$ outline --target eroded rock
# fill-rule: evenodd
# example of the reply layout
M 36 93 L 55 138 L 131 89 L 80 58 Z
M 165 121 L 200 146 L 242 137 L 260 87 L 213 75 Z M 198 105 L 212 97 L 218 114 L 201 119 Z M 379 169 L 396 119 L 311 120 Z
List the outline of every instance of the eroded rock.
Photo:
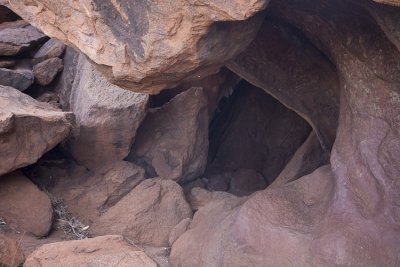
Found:
M 62 59 L 58 58 L 52 58 L 44 61 L 35 65 L 33 68 L 33 73 L 38 84 L 44 86 L 49 85 L 54 79 L 57 74 L 62 70 L 63 66 L 63 64 Z
M 78 64 L 70 98 L 70 109 L 76 116 L 78 127 L 67 144 L 67 148 L 76 161 L 89 168 L 94 168 L 118 161 L 123 160 L 129 153 L 131 147 L 136 135 L 136 131 L 145 116 L 147 107 L 148 95 L 140 94 L 125 90 L 106 81 L 102 74 L 95 70 L 82 54 L 81 54 Z
M 77 266 L 87 267 L 92 266 L 115 266 L 126 267 L 130 266 L 153 267 L 157 267 L 157 264 L 142 251 L 126 242 L 122 236 L 116 235 L 107 235 L 94 238 L 81 240 L 60 242 L 43 245 L 32 253 L 27 259 L 24 266 L 31 267 L 49 267 L 58 266 L 62 267 Z
M 48 104 L 37 101 L 13 88 L 4 86 L 0 86 L 0 175 L 36 162 L 43 154 L 53 148 L 67 137 L 71 132 L 74 122 L 74 114 L 62 112 Z
M 245 48 L 255 36 L 263 16 L 258 14 L 266 7 L 268 0 L 254 0 L 248 1 L 238 0 L 227 2 L 215 1 L 198 4 L 181 0 L 179 1 L 160 3 L 146 0 L 136 1 L 96 1 L 78 2 L 47 0 L 35 0 L 35 4 L 25 1 L 10 1 L 9 6 L 17 13 L 32 24 L 37 26 L 47 34 L 77 48 L 95 62 L 101 71 L 111 82 L 138 92 L 156 93 L 165 88 L 171 88 L 188 75 L 197 78 L 218 69 L 224 63 Z
M 53 213 L 51 202 L 48 196 L 37 188 L 29 179 L 20 172 L 13 172 L 13 173 L 0 177 L 0 212 L 1 216 L 7 223 L 8 227 L 29 233 L 39 237 L 47 235 L 50 230 L 52 225 Z
M 173 181 L 161 179 L 147 179 L 134 188 L 132 191 L 100 217 L 98 221 L 94 223 L 92 230 L 94 234 L 115 233 L 119 233 L 136 243 L 161 247 L 162 246 L 168 246 L 169 236 L 173 228 L 184 219 L 192 217 L 192 211 L 185 199 L 181 187 Z
M 148 111 L 149 113 L 139 129 L 137 137 L 130 154 L 127 159 L 150 170 L 152 177 L 158 176 L 164 179 L 187 181 L 194 179 L 203 173 L 206 166 L 208 149 L 208 115 L 207 96 L 202 88 L 192 88 L 178 95 L 160 108 Z

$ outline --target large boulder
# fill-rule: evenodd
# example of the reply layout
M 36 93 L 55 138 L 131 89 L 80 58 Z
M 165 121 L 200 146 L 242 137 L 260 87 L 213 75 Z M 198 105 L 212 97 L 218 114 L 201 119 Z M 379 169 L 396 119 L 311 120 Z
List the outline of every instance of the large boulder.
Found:
M 207 162 L 208 144 L 208 115 L 207 96 L 203 88 L 192 88 L 179 94 L 161 107 L 150 111 L 143 123 L 139 129 L 137 137 L 130 154 L 127 159 L 141 165 L 148 170 L 149 175 L 168 179 L 185 181 L 197 178 L 203 173 Z
M 118 161 L 122 160 L 128 155 L 135 137 L 137 129 L 144 118 L 147 110 L 148 95 L 135 93 L 121 88 L 109 83 L 102 74 L 95 70 L 82 54 L 78 62 L 78 64 L 69 102 L 71 111 L 75 114 L 77 123 L 77 129 L 67 143 L 68 150 L 76 161 L 89 168 L 94 168 Z
M 66 0 L 37 0 L 33 1 L 9 1 L 10 8 L 22 17 L 45 32 L 48 36 L 56 38 L 78 49 L 92 60 L 111 82 L 139 92 L 156 93 L 165 88 L 171 88 L 186 76 L 197 77 L 215 70 L 246 47 L 254 37 L 262 20 L 262 15 L 257 14 L 267 6 L 268 0 L 253 0 L 249 1 L 237 0 L 227 2 L 217 1 L 194 3 L 183 0 L 163 2 L 144 0 L 115 1 L 111 0 L 102 1 L 92 0 L 73 2 Z
M 51 229 L 53 216 L 52 204 L 48 196 L 37 188 L 26 176 L 19 172 L 15 172 L 4 176 L 0 177 L 0 215 L 6 222 L 9 227 L 21 231 L 25 231 L 39 237 L 46 236 L 50 229 Z
M 108 235 L 89 239 L 72 241 L 59 242 L 43 245 L 29 256 L 24 264 L 27 267 L 51 267 L 56 266 L 63 267 L 78 266 L 82 267 L 99 266 L 109 266 L 128 267 L 132 266 L 149 267 L 157 267 L 157 264 L 142 251 L 125 241 L 122 236 L 114 235 Z
M 67 137 L 71 132 L 74 122 L 74 114 L 62 112 L 48 104 L 39 102 L 11 87 L 0 86 L 0 175 L 36 162 L 43 154 L 53 148 Z
M 160 247 L 163 246 L 168 246 L 170 233 L 183 219 L 192 217 L 192 211 L 183 194 L 181 187 L 175 181 L 160 179 L 147 179 L 134 188 L 134 189 L 115 205 L 108 209 L 92 226 L 92 233 L 99 235 L 106 234 L 121 234 L 135 243 Z

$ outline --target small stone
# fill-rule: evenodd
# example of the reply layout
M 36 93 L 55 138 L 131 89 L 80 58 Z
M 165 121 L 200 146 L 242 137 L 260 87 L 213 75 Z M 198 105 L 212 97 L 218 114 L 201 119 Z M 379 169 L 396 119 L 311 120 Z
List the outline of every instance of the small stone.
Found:
M 44 61 L 38 64 L 33 67 L 33 72 L 35 76 L 36 80 L 37 83 L 44 86 L 48 85 L 53 81 L 55 77 L 63 68 L 63 64 L 62 59 L 58 58 L 52 58 Z

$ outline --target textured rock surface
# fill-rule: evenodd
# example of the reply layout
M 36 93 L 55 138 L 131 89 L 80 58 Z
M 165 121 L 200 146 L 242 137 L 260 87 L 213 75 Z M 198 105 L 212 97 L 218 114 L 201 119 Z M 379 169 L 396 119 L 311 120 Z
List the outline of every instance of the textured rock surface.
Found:
M 29 70 L 22 69 L 20 70 L 13 70 L 4 68 L 0 68 L 0 85 L 13 87 L 21 91 L 23 91 L 33 84 L 34 80 L 34 76 L 32 72 Z
M 68 241 L 49 244 L 44 245 L 32 253 L 27 259 L 24 266 L 29 267 L 49 267 L 58 266 L 63 267 L 78 266 L 82 267 L 99 266 L 109 266 L 128 267 L 132 266 L 149 267 L 157 267 L 157 264 L 142 251 L 138 250 L 137 247 L 131 245 L 126 242 L 122 236 L 114 235 L 108 235 L 89 239 L 73 241 Z
M 227 65 L 230 69 L 248 81 L 263 89 L 291 109 L 295 111 L 301 116 L 312 126 L 325 150 L 330 151 L 335 139 L 338 121 L 339 107 L 339 82 L 334 65 L 300 32 L 293 27 L 283 23 L 279 20 L 268 17 L 265 21 L 257 37 L 244 52 Z
M 52 225 L 53 213 L 52 206 L 49 197 L 43 192 L 38 189 L 29 179 L 19 172 L 16 172 L 0 177 L 0 212 L 1 216 L 7 223 L 8 227 L 14 228 L 34 235 L 40 237 L 47 235 Z
M 119 233 L 136 243 L 155 246 L 168 246 L 169 236 L 172 229 L 184 219 L 192 217 L 192 211 L 185 199 L 181 187 L 173 181 L 161 179 L 147 179 L 137 186 L 119 202 L 102 215 L 98 221 L 93 224 L 92 232 L 99 235 L 107 233 Z
M 44 86 L 49 85 L 54 79 L 57 74 L 62 70 L 63 66 L 63 64 L 62 59 L 58 58 L 52 58 L 44 61 L 35 65 L 33 68 L 33 73 L 38 84 Z
M 177 1 L 157 2 L 145 0 L 135 1 L 105 1 L 89 0 L 82 2 L 43 0 L 25 1 L 9 1 L 11 9 L 28 21 L 41 29 L 47 34 L 77 48 L 95 62 L 110 81 L 119 85 L 136 91 L 157 93 L 161 88 L 172 87 L 188 75 L 201 76 L 210 69 L 216 69 L 246 47 L 257 32 L 262 16 L 253 16 L 266 7 L 268 0 L 253 0 L 249 1 L 237 0 L 226 2 L 217 1 L 207 2 L 190 2 L 181 0 Z
M 102 74 L 94 69 L 84 56 L 80 56 L 72 89 L 70 99 L 70 109 L 76 116 L 78 128 L 68 142 L 67 148 L 76 161 L 90 168 L 93 168 L 124 159 L 128 154 L 135 137 L 137 129 L 145 116 L 148 99 L 147 95 L 135 93 L 125 90 L 106 81 Z
M 66 45 L 59 41 L 54 39 L 50 39 L 40 47 L 40 48 L 35 54 L 33 58 L 33 62 L 36 64 L 48 59 L 53 58 L 60 57 L 66 49 Z
M 0 175 L 33 163 L 37 161 L 42 155 L 62 141 L 70 134 L 74 120 L 73 114 L 62 112 L 48 104 L 39 102 L 11 87 L 0 86 Z
M 31 48 L 32 47 L 44 42 L 49 38 L 35 28 L 35 27 L 28 25 L 29 26 L 15 28 L 15 29 L 7 27 L 0 30 L 0 56 L 12 56 L 17 55 Z
M 207 162 L 208 142 L 208 115 L 207 96 L 202 88 L 192 88 L 175 97 L 163 106 L 157 109 L 151 110 L 139 129 L 135 144 L 133 146 L 130 154 L 127 159 L 152 171 L 152 177 L 158 176 L 164 179 L 180 180 L 184 181 L 196 178 L 203 173 Z
M 17 241 L 11 239 L 3 235 L 0 235 L 0 266 L 9 267 L 17 267 L 22 265 L 24 261 L 24 255 L 22 251 L 18 246 L 18 245 Z

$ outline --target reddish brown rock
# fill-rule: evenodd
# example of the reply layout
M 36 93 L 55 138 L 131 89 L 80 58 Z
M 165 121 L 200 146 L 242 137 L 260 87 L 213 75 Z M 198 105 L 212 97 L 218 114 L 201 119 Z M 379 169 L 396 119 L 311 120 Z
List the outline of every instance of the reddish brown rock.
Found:
M 216 71 L 228 60 L 237 54 L 249 44 L 258 30 L 263 15 L 257 14 L 266 7 L 268 0 L 253 0 L 249 1 L 237 0 L 227 2 L 215 1 L 211 2 L 193 3 L 182 0 L 162 3 L 145 0 L 137 1 L 98 1 L 76 2 L 48 0 L 37 0 L 35 5 L 28 1 L 10 1 L 10 6 L 15 12 L 31 23 L 37 26 L 48 35 L 77 48 L 91 59 L 112 83 L 138 92 L 157 93 L 162 89 L 175 87 L 184 77 L 197 78 Z
M 143 166 L 152 177 L 158 176 L 165 179 L 189 181 L 200 176 L 204 171 L 207 162 L 208 142 L 208 115 L 207 96 L 202 88 L 192 88 L 178 95 L 160 108 L 151 110 L 139 129 L 135 142 L 127 159 L 134 162 L 139 165 Z
M 37 101 L 15 89 L 10 87 L 0 86 L 0 175 L 28 165 L 34 163 L 46 152 L 53 148 L 67 137 L 71 132 L 74 122 L 74 114 L 62 112 L 48 104 Z
M 1 216 L 7 223 L 8 227 L 21 231 L 25 231 L 39 237 L 47 235 L 52 225 L 53 213 L 52 206 L 49 197 L 43 192 L 38 189 L 29 179 L 19 172 L 16 172 L 0 177 L 0 212 Z
M 63 64 L 62 59 L 58 58 L 52 58 L 44 61 L 35 65 L 33 68 L 33 73 L 38 84 L 44 86 L 49 85 L 54 79 L 57 74 L 62 70 L 63 66 Z
M 132 266 L 149 267 L 157 267 L 157 264 L 142 251 L 126 242 L 122 236 L 114 235 L 109 235 L 94 238 L 81 240 L 60 242 L 44 245 L 32 253 L 27 259 L 24 266 L 29 267 L 50 267 L 57 266 L 62 267 L 79 266 L 83 267 L 98 266 L 109 266 L 128 267 Z
M 192 216 L 192 211 L 185 199 L 181 187 L 173 181 L 161 179 L 147 179 L 137 186 L 128 194 L 114 206 L 110 208 L 92 225 L 92 233 L 99 235 L 107 233 L 119 233 L 136 243 L 155 246 L 168 246 L 169 236 L 173 228 L 183 220 Z
M 68 141 L 67 148 L 76 161 L 85 166 L 91 169 L 123 160 L 128 155 L 136 135 L 137 129 L 144 118 L 147 110 L 147 105 L 149 96 L 132 92 L 125 90 L 106 81 L 102 74 L 95 70 L 82 54 L 79 59 L 69 101 L 70 109 L 76 116 L 78 126 L 73 135 Z
M 178 224 L 173 228 L 169 236 L 169 246 L 172 246 L 173 243 L 187 230 L 192 220 L 191 218 L 185 218 Z
M 3 235 L 0 235 L 0 266 L 5 267 L 15 267 L 22 266 L 22 265 L 24 261 L 24 255 L 22 251 L 18 245 L 17 241 L 14 240 L 7 237 Z

